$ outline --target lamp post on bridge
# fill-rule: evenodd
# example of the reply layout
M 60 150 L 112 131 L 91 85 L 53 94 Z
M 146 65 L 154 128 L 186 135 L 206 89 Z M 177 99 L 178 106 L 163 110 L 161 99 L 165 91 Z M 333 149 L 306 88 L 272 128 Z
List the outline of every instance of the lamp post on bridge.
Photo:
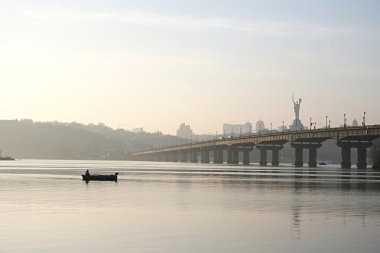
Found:
M 310 116 L 310 126 L 309 128 L 311 131 L 312 127 L 312 118 Z
M 364 112 L 363 119 L 362 126 L 365 127 L 366 113 L 367 112 Z
M 326 114 L 326 130 L 328 127 L 328 116 Z
M 344 114 L 344 128 L 346 128 L 347 124 L 346 125 L 347 119 L 346 118 L 346 114 Z

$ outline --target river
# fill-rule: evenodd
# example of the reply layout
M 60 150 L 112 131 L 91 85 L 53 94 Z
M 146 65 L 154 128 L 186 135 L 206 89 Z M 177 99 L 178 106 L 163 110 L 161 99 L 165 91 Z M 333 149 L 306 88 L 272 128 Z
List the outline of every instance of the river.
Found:
M 277 168 L 239 165 L 235 166 L 206 164 L 110 161 L 19 160 L 15 161 L 0 161 L 0 252 L 8 253 L 17 252 L 170 252 L 293 252 L 354 252 L 380 252 L 380 172 L 371 170 L 344 170 L 334 165 L 321 166 L 317 168 L 295 168 L 290 165 L 283 165 Z M 87 169 L 92 173 L 109 174 L 119 171 L 119 182 L 83 182 L 80 175 Z

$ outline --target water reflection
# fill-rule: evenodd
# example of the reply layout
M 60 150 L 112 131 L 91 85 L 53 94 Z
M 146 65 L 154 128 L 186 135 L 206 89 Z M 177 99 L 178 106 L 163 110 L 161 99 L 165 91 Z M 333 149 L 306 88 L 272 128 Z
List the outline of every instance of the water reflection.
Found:
M 294 182 L 294 189 L 292 209 L 292 230 L 291 228 L 292 234 L 292 238 L 295 239 L 300 239 L 301 237 L 301 217 L 300 219 L 301 213 L 301 206 L 299 202 L 299 197 L 300 189 L 303 187 L 298 183 Z

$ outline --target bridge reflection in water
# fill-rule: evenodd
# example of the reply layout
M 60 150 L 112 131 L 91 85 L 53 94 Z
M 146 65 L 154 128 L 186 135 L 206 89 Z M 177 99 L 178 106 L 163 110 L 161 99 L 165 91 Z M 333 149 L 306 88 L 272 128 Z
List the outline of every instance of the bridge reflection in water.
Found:
M 210 152 L 213 152 L 213 163 L 220 164 L 224 162 L 224 151 L 227 151 L 227 164 L 239 164 L 239 152 L 243 152 L 243 164 L 250 164 L 249 152 L 256 148 L 260 151 L 260 166 L 267 166 L 267 153 L 269 150 L 272 154 L 271 166 L 279 166 L 279 152 L 283 148 L 284 144 L 290 142 L 291 147 L 295 149 L 295 167 L 303 167 L 303 150 L 308 148 L 309 154 L 308 167 L 317 167 L 317 150 L 321 147 L 323 142 L 329 139 L 335 139 L 337 144 L 341 149 L 342 162 L 341 163 L 342 168 L 351 168 L 351 148 L 357 149 L 357 168 L 363 169 L 367 167 L 367 148 L 371 147 L 374 140 L 380 137 L 380 125 L 374 125 L 362 127 L 351 127 L 333 128 L 310 130 L 287 132 L 279 132 L 261 135 L 253 135 L 241 137 L 227 138 L 217 139 L 199 142 L 141 151 L 133 153 L 135 160 L 158 161 L 189 162 L 198 163 L 198 155 L 201 154 L 201 163 L 210 163 Z

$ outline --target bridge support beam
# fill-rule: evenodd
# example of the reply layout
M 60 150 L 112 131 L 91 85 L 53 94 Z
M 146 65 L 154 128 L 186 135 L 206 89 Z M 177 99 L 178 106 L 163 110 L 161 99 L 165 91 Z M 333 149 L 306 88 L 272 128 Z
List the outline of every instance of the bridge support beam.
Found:
M 208 149 L 204 149 L 206 150 L 202 150 L 202 157 L 201 162 L 204 163 L 210 163 L 210 159 L 209 156 L 210 158 L 210 153 Z
M 213 163 L 216 164 L 223 164 L 223 149 L 214 149 L 214 159 Z

